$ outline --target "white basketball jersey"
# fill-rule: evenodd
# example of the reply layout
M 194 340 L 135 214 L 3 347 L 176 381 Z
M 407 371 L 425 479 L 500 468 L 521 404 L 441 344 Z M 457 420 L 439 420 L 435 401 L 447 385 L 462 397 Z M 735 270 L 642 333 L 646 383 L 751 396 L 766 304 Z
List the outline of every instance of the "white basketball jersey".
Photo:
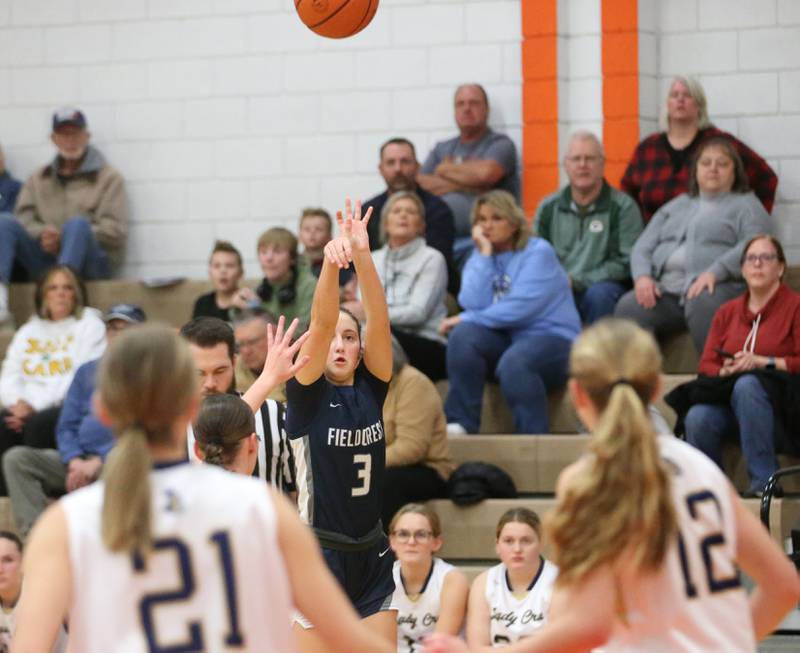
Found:
M 490 610 L 490 637 L 492 647 L 500 647 L 515 643 L 520 639 L 531 634 L 545 623 L 552 596 L 554 583 L 558 574 L 558 569 L 552 562 L 542 559 L 543 563 L 537 576 L 523 598 L 519 599 L 514 596 L 509 585 L 505 567 L 502 563 L 489 569 L 487 574 L 485 594 Z
M 611 640 L 602 650 L 606 653 L 646 652 L 650 653 L 723 651 L 727 653 L 752 652 L 757 648 L 746 594 L 740 583 L 735 560 L 736 543 L 735 539 L 736 527 L 729 483 L 717 466 L 696 449 L 672 436 L 658 436 L 658 442 L 662 455 L 672 473 L 672 495 L 678 521 L 679 535 L 668 551 L 665 563 L 659 572 L 643 577 L 624 565 L 619 568 L 621 604 L 625 618 L 617 620 Z
M 399 561 L 395 561 L 393 568 L 395 587 L 392 603 L 398 609 L 397 620 L 398 653 L 419 653 L 423 647 L 423 639 L 433 632 L 439 617 L 441 592 L 446 575 L 455 567 L 438 558 L 433 558 L 432 569 L 419 597 L 415 600 L 411 600 L 407 595 L 401 577 Z
M 73 601 L 70 610 L 68 651 L 84 653 L 142 653 L 163 650 L 278 653 L 295 651 L 290 629 L 290 589 L 277 539 L 276 512 L 262 482 L 206 465 L 181 464 L 154 470 L 151 474 L 154 549 L 147 558 L 108 551 L 100 539 L 104 482 L 96 483 L 66 496 L 61 502 L 67 519 L 73 583 Z

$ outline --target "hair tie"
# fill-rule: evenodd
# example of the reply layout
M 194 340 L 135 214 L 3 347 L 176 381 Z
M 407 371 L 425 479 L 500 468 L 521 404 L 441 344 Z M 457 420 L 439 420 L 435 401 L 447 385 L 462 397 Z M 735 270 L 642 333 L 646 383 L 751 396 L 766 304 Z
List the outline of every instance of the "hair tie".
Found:
M 617 386 L 620 385 L 627 385 L 633 387 L 633 385 L 629 379 L 622 377 L 612 383 L 611 386 L 612 389 Z

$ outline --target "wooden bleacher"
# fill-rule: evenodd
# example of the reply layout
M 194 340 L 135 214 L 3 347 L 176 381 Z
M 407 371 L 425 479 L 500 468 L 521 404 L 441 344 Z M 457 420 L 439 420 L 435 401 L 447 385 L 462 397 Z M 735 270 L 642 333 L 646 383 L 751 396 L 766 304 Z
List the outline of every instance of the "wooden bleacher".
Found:
M 552 506 L 555 483 L 561 470 L 578 457 L 585 447 L 587 436 L 578 434 L 580 426 L 565 392 L 554 393 L 549 399 L 551 435 L 507 435 L 514 431 L 510 412 L 497 386 L 489 384 L 484 396 L 481 429 L 482 435 L 450 438 L 451 453 L 458 463 L 475 460 L 493 463 L 509 472 L 523 496 L 514 500 L 488 500 L 469 508 L 459 508 L 447 500 L 433 502 L 443 519 L 445 534 L 444 556 L 459 564 L 469 575 L 474 575 L 494 558 L 494 525 L 502 512 L 513 505 L 526 505 L 544 513 Z M 104 310 L 118 302 L 132 302 L 142 306 L 151 320 L 158 320 L 177 327 L 189 319 L 195 298 L 211 289 L 207 281 L 187 280 L 163 287 L 152 288 L 136 281 L 115 280 L 87 283 L 90 304 Z M 688 334 L 683 332 L 662 344 L 665 361 L 664 392 L 691 378 L 696 369 L 697 357 Z M 774 502 L 771 532 L 780 542 L 792 525 L 800 524 L 800 499 L 788 498 Z M 33 312 L 33 284 L 12 284 L 10 291 L 10 307 L 17 325 L 23 324 Z M 742 490 L 745 478 L 741 458 L 733 448 L 726 456 L 726 468 Z M 0 528 L 14 528 L 8 500 L 0 498 Z M 786 278 L 792 287 L 800 289 L 800 268 L 791 268 Z M 0 329 L 0 358 L 4 354 L 13 332 Z M 657 405 L 669 423 L 674 423 L 674 413 L 660 401 Z M 750 500 L 747 505 L 757 514 L 758 501 Z M 443 397 L 447 389 L 446 383 L 439 383 L 438 388 Z M 799 485 L 786 487 L 791 491 L 800 491 Z

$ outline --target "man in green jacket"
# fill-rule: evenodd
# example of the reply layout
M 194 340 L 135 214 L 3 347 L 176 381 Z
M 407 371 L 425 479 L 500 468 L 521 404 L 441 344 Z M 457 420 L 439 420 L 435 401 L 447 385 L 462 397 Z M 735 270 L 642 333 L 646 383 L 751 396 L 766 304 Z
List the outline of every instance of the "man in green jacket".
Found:
M 643 227 L 640 211 L 636 204 L 628 195 L 610 187 L 604 178 L 604 151 L 599 139 L 589 131 L 578 131 L 571 135 L 564 163 L 570 183 L 562 190 L 545 197 L 539 205 L 535 219 L 535 229 L 538 235 L 551 243 L 569 278 L 577 308 L 584 324 L 589 324 L 606 315 L 612 314 L 617 301 L 629 286 L 630 274 L 630 252 Z

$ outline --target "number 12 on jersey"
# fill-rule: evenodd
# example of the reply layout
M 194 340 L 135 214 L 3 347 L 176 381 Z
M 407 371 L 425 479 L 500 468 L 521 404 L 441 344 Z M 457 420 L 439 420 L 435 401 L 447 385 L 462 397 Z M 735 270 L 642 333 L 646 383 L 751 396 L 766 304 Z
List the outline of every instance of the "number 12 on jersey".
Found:
M 171 590 L 145 594 L 138 603 L 142 626 L 144 630 L 150 653 L 159 653 L 185 651 L 201 651 L 207 649 L 202 630 L 202 624 L 199 619 L 187 623 L 187 640 L 180 642 L 175 642 L 165 645 L 159 643 L 155 627 L 154 611 L 160 606 L 190 600 L 196 589 L 195 578 L 190 549 L 186 542 L 176 537 L 156 539 L 153 543 L 153 555 L 173 553 L 181 581 L 179 586 Z M 229 534 L 225 531 L 216 531 L 209 538 L 209 545 L 218 548 L 219 562 L 222 570 L 224 595 L 227 609 L 228 631 L 224 637 L 225 647 L 240 647 L 244 645 L 244 638 L 239 626 L 235 576 Z M 133 569 L 139 573 L 146 572 L 146 561 L 140 554 L 133 554 Z
M 699 547 L 704 569 L 704 575 L 709 594 L 739 587 L 741 583 L 737 572 L 728 577 L 720 578 L 716 576 L 713 561 L 713 548 L 727 544 L 721 528 L 722 512 L 718 498 L 709 489 L 689 494 L 685 499 L 689 515 L 694 520 L 703 522 L 699 507 L 704 503 L 709 502 L 716 508 L 717 518 L 715 525 L 719 530 L 711 532 L 701 539 L 691 543 Z M 689 558 L 687 550 L 687 539 L 679 531 L 678 536 L 678 550 L 686 594 L 690 598 L 698 597 L 699 591 L 698 584 L 690 571 Z

